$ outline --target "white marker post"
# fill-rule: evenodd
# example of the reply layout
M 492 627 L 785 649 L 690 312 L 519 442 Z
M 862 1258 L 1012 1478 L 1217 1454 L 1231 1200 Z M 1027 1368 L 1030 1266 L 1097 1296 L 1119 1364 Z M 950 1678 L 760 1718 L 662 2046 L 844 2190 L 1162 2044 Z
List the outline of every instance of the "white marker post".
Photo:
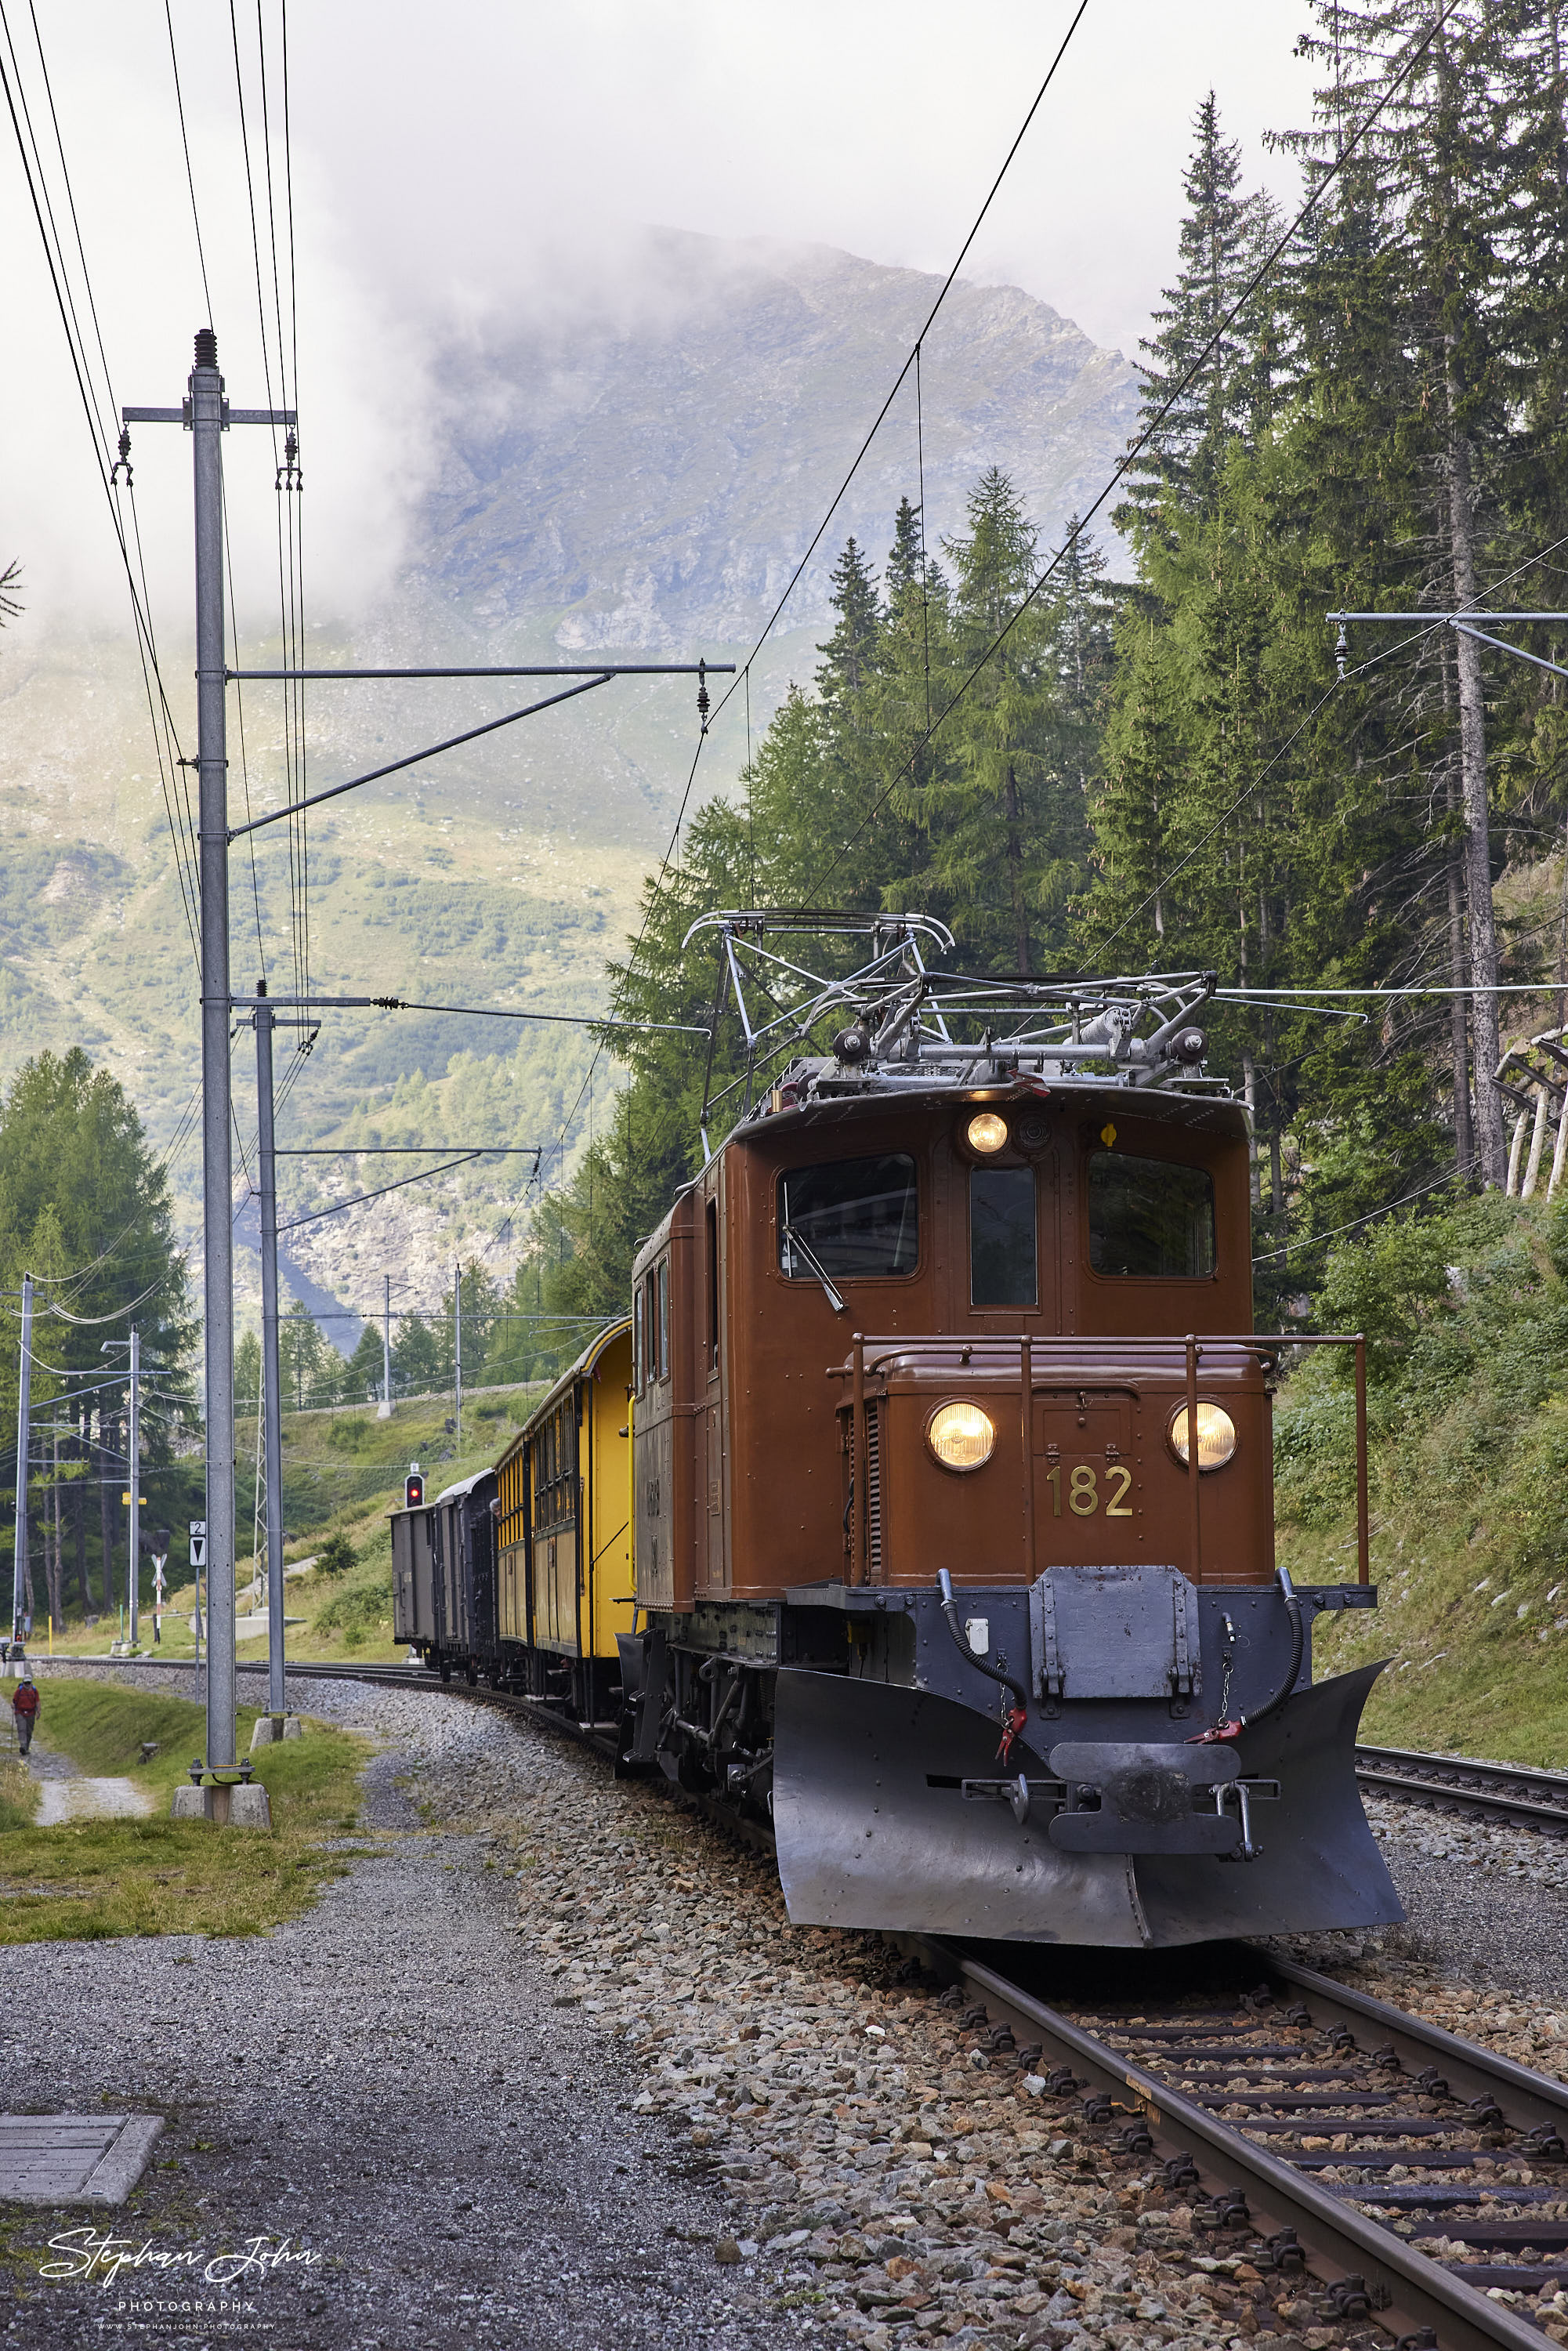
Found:
M 188 1561 L 193 1576 L 195 1592 L 194 1611 L 194 1663 L 199 1676 L 202 1658 L 203 1626 L 202 1618 L 202 1572 L 206 1562 L 206 1520 L 190 1520 L 188 1527 Z

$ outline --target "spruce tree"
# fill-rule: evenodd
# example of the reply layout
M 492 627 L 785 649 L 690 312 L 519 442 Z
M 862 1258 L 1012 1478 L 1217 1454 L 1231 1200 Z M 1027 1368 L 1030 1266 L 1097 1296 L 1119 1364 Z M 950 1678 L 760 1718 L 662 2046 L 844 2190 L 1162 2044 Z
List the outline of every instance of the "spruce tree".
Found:
M 839 618 L 831 639 L 817 649 L 823 657 L 818 683 L 822 699 L 829 704 L 841 701 L 852 705 L 868 684 L 875 666 L 882 614 L 873 574 L 853 536 L 848 539 L 831 575 L 831 605 Z
M 1396 439 L 1416 461 L 1422 533 L 1433 550 L 1429 601 L 1439 608 L 1474 609 L 1506 540 L 1503 499 L 1519 434 L 1524 387 L 1510 337 L 1510 281 L 1521 260 L 1532 158 L 1521 67 L 1537 13 L 1465 0 L 1438 18 L 1427 0 L 1313 0 L 1319 26 L 1301 45 L 1323 68 L 1315 127 L 1281 141 L 1320 170 L 1343 144 L 1345 124 L 1363 123 L 1384 99 L 1376 122 L 1362 136 L 1355 179 L 1373 256 L 1389 257 L 1381 281 L 1416 381 Z M 1487 687 L 1480 646 L 1461 631 L 1452 643 L 1453 723 L 1462 813 L 1467 963 L 1479 991 L 1472 1008 L 1476 1143 L 1483 1181 L 1500 1185 L 1506 1163 L 1501 1097 L 1494 1076 L 1500 1051 L 1490 781 L 1487 756 Z
M 1231 324 L 1227 317 L 1257 271 L 1274 221 L 1267 196 L 1241 193 L 1240 142 L 1224 139 L 1215 91 L 1203 98 L 1194 120 L 1195 143 L 1183 183 L 1186 207 L 1179 233 L 1179 274 L 1153 315 L 1158 332 L 1142 343 L 1140 427 L 1146 428 L 1172 403 L 1132 475 L 1134 488 L 1115 517 L 1120 528 L 1153 523 L 1166 498 L 1201 506 L 1213 496 L 1232 441 L 1253 441 L 1267 417 L 1271 386 L 1272 337 L 1269 298 L 1261 289 Z
M 944 545 L 954 572 L 950 668 L 944 696 L 963 684 L 963 696 L 939 730 L 946 768 L 919 792 L 920 819 L 929 841 L 929 867 L 943 911 L 962 935 L 967 956 L 1027 974 L 1037 968 L 1039 949 L 1064 940 L 1068 904 L 1082 883 L 1087 843 L 1086 811 L 1065 756 L 1059 597 L 1025 605 L 1035 579 L 1036 535 L 1007 475 L 993 465 L 981 478 L 967 502 L 968 536 Z

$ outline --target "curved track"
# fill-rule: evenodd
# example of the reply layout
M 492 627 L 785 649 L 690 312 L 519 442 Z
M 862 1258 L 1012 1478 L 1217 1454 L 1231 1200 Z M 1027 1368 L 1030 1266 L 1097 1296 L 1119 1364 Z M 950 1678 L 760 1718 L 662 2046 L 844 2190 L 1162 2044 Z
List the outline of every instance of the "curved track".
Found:
M 1557 1834 L 1568 1833 L 1568 1776 L 1525 1767 L 1412 1750 L 1358 1745 L 1355 1757 L 1358 1784 L 1371 1792 L 1469 1813 L 1476 1817 L 1498 1818 Z

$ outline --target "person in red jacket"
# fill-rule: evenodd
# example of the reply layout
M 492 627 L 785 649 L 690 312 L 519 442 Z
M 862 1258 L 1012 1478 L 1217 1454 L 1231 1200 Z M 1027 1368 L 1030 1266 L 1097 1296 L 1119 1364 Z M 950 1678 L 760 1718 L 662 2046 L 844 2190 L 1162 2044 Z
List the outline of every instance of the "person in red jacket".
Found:
M 12 1700 L 21 1754 L 26 1757 L 29 1750 L 39 1704 L 38 1691 L 25 1669 Z

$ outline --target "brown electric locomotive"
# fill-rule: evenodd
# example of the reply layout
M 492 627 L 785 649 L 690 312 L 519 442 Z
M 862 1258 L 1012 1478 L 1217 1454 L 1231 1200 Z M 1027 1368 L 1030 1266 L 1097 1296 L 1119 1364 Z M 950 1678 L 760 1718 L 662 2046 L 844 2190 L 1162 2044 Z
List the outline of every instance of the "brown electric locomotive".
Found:
M 619 1637 L 627 1758 L 771 1817 L 789 1916 L 799 1922 L 1131 1947 L 1385 1922 L 1403 1915 L 1356 1793 L 1353 1744 L 1375 1668 L 1313 1683 L 1311 1623 L 1320 1610 L 1375 1604 L 1363 1582 L 1299 1590 L 1274 1559 L 1270 1390 L 1284 1341 L 1252 1335 L 1248 1114 L 1203 1068 L 1208 974 L 1062 986 L 968 980 L 925 967 L 940 927 L 915 916 L 866 924 L 868 960 L 846 977 L 807 972 L 789 917 L 727 913 L 699 925 L 719 951 L 718 1021 L 733 998 L 755 1096 L 636 1259 L 631 1423 L 635 1621 Z

